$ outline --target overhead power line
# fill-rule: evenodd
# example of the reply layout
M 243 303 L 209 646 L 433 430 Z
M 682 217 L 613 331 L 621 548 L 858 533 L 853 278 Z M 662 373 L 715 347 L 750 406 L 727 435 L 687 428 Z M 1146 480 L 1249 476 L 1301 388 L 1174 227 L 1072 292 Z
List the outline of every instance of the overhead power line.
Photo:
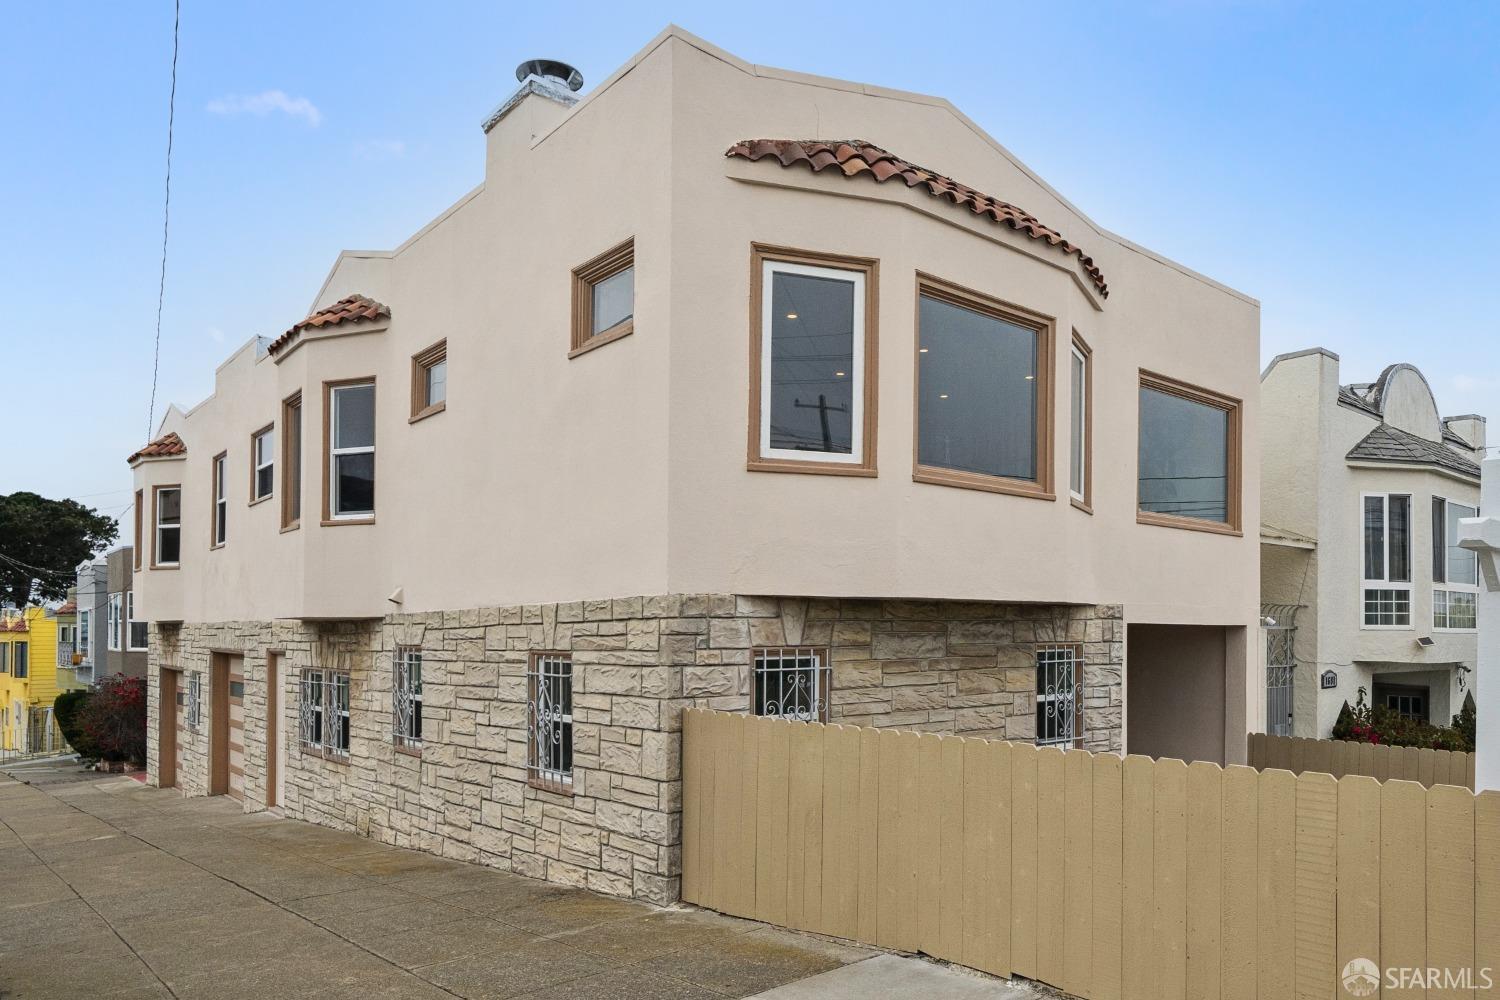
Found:
M 180 13 L 180 0 L 174 0 L 173 52 L 171 66 L 171 82 L 169 98 L 169 113 L 166 155 L 163 231 L 158 300 L 153 357 L 153 374 L 146 440 L 152 439 L 154 426 L 154 408 L 158 382 L 162 317 L 163 311 L 170 211 L 171 163 L 175 117 L 175 96 L 179 41 Z

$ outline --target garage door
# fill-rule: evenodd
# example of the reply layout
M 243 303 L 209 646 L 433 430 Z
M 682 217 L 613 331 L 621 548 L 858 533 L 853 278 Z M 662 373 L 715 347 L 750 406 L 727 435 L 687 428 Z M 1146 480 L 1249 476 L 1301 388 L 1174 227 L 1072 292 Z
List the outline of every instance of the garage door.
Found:
M 227 795 L 243 802 L 245 796 L 244 761 L 244 674 L 231 670 L 228 676 L 228 704 L 227 755 L 228 772 Z M 238 658 L 230 662 L 237 665 L 243 662 Z

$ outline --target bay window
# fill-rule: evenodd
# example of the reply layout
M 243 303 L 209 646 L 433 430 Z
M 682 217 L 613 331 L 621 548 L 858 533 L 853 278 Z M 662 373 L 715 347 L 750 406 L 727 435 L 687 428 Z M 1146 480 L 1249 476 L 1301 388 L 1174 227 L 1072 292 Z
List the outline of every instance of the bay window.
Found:
M 155 526 L 152 562 L 153 568 L 179 566 L 181 537 L 181 489 L 177 486 L 159 486 L 153 490 L 153 518 Z
M 375 509 L 375 386 L 373 379 L 355 382 L 325 384 L 325 438 L 328 442 L 325 500 L 325 521 L 373 520 Z
M 1411 628 L 1411 579 L 1412 547 L 1411 496 L 1398 494 L 1366 494 L 1361 497 L 1363 628 Z
M 1458 546 L 1459 520 L 1478 516 L 1478 508 L 1435 496 L 1432 503 L 1433 607 L 1433 629 L 1471 631 L 1477 628 L 1478 566 L 1476 552 Z
M 873 260 L 755 247 L 752 274 L 751 417 L 748 468 L 759 471 L 804 471 L 873 476 L 875 470 L 874 391 L 875 353 L 874 297 L 876 264 Z
M 919 281 L 917 356 L 917 450 L 914 477 L 917 481 L 1047 498 L 1052 496 L 1050 413 L 1051 371 L 1051 326 L 1043 318 L 1027 316 L 982 295 L 928 278 Z

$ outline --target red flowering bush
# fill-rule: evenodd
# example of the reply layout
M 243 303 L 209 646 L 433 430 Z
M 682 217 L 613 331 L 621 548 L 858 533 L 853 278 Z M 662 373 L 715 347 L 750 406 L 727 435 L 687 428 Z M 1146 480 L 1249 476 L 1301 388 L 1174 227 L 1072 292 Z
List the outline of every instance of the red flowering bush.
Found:
M 1443 727 L 1409 718 L 1382 706 L 1371 706 L 1366 703 L 1366 690 L 1361 686 L 1354 707 L 1345 702 L 1332 731 L 1333 739 L 1406 747 L 1412 747 L 1471 752 L 1475 750 L 1475 707 L 1472 695 L 1466 697 L 1462 710 L 1454 717 L 1452 726 Z
M 131 678 L 118 674 L 98 681 L 80 714 L 83 732 L 89 744 L 103 760 L 111 762 L 125 761 L 141 766 L 145 765 L 147 738 L 147 686 L 144 678 Z

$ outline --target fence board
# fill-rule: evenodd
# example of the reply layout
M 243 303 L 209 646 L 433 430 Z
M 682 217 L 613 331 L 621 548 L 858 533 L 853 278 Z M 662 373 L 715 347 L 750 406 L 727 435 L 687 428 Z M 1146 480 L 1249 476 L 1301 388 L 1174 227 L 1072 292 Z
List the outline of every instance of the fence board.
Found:
M 1212 762 L 1195 762 L 1187 768 L 1187 881 L 1186 994 L 1198 1000 L 1215 1000 L 1220 996 L 1222 968 L 1221 916 L 1223 908 L 1222 879 L 1222 769 Z
M 724 888 L 732 902 L 733 912 L 746 916 L 756 913 L 756 870 L 752 860 L 756 858 L 758 831 L 755 819 L 759 793 L 758 770 L 759 727 L 771 721 L 746 715 L 737 732 L 731 733 L 729 750 L 735 755 L 736 773 L 739 784 L 737 795 L 739 810 L 735 817 L 731 838 L 738 838 L 730 873 L 724 881 Z
M 870 728 L 859 729 L 860 756 L 859 761 L 859 855 L 857 940 L 869 942 L 877 940 L 878 889 L 878 850 L 881 760 L 880 755 L 880 731 Z
M 787 914 L 788 852 L 788 791 L 790 768 L 790 742 L 791 724 L 777 720 L 760 720 L 757 729 L 758 785 L 756 821 L 757 828 L 756 873 L 756 919 L 772 923 L 785 923 Z
M 1226 768 L 1222 780 L 1222 875 L 1224 899 L 1228 902 L 1221 915 L 1223 954 L 1221 983 L 1224 1000 L 1256 1000 L 1256 979 L 1258 943 L 1257 878 L 1259 833 L 1258 773 L 1249 767 L 1231 766 Z
M 926 954 L 938 956 L 941 950 L 939 914 L 942 889 L 940 878 L 941 792 L 941 737 L 936 734 L 925 733 L 920 736 L 918 747 L 918 793 L 920 804 L 917 817 L 918 828 L 915 852 L 915 863 L 917 871 L 917 906 L 918 948 Z
M 1424 787 L 1451 784 L 1473 789 L 1473 754 L 1456 751 L 1382 745 L 1336 740 L 1317 740 L 1254 733 L 1247 736 L 1247 761 L 1258 770 L 1284 769 L 1296 774 L 1311 772 L 1330 773 L 1336 778 L 1352 774 L 1372 776 L 1380 780 L 1408 780 L 1421 783 Z
M 918 898 L 919 856 L 924 846 L 921 841 L 919 766 L 920 735 L 915 733 L 902 733 L 898 739 L 899 793 L 901 801 L 898 845 L 899 869 L 897 873 L 898 895 L 898 937 L 904 950 L 915 951 L 919 950 Z
M 860 730 L 841 726 L 829 726 L 824 731 L 824 780 L 822 788 L 824 827 L 822 841 L 822 897 L 820 932 L 826 935 L 852 939 L 858 937 L 860 752 Z
M 877 909 L 875 943 L 886 948 L 903 948 L 900 913 L 902 899 L 901 840 L 901 778 L 904 734 L 893 730 L 879 731 L 877 746 L 879 766 L 878 782 L 877 881 Z
M 992 917 L 996 910 L 994 875 L 996 859 L 995 828 L 995 774 L 991 766 L 990 743 L 973 738 L 963 743 L 962 802 L 962 867 L 964 875 L 960 891 L 963 914 L 961 963 L 970 967 L 987 970 L 993 951 L 992 941 L 995 929 Z
M 1392 779 L 1383 785 L 1381 791 L 1381 955 L 1383 967 L 1426 968 L 1427 933 L 1425 907 L 1417 904 L 1426 898 L 1424 866 L 1419 862 L 1426 857 L 1425 813 L 1426 791 L 1417 783 Z M 1417 986 L 1407 989 L 1383 989 L 1383 1000 L 1395 998 L 1425 997 L 1425 989 Z
M 989 916 L 993 950 L 992 967 L 985 970 L 1009 977 L 1012 970 L 1012 928 L 1011 917 L 1014 899 L 1011 860 L 1013 854 L 1011 818 L 1013 814 L 1012 759 L 1013 745 L 998 742 L 991 745 L 990 764 L 995 792 L 995 810 L 993 816 L 994 845 L 993 866 L 993 911 Z
M 1380 947 L 1381 785 L 1374 777 L 1350 775 L 1338 782 L 1337 882 L 1338 894 L 1336 909 L 1337 937 L 1335 968 L 1341 971 L 1352 959 L 1365 958 L 1379 969 L 1384 967 Z
M 683 850 L 681 892 L 684 901 L 699 903 L 704 902 L 701 893 L 703 854 L 699 848 L 698 839 L 701 835 L 700 819 L 703 790 L 702 767 L 702 755 L 697 752 L 689 753 L 688 748 L 696 749 L 702 746 L 704 721 L 701 713 L 690 711 L 684 713 L 682 723 L 683 812 L 682 817 L 682 838 Z
M 1065 773 L 1063 752 L 1054 746 L 1037 751 L 1037 785 L 1038 797 L 1037 820 L 1036 978 L 1048 983 L 1062 983 L 1064 978 L 1065 894 Z
M 1036 747 L 1015 743 L 1011 749 L 1012 793 L 1011 962 L 1014 972 L 1030 978 L 1036 978 L 1037 960 L 1037 894 L 1038 890 L 1037 857 L 1038 766 Z
M 946 960 L 961 963 L 964 954 L 963 943 L 964 920 L 963 903 L 964 873 L 964 786 L 965 740 L 955 736 L 944 736 L 941 746 L 940 797 L 941 801 L 939 853 L 940 882 L 941 888 L 939 914 L 939 956 Z
M 1101 754 L 1093 758 L 1093 825 L 1094 879 L 1093 889 L 1092 992 L 1087 995 L 1100 1000 L 1120 1000 L 1122 992 L 1123 930 L 1122 912 L 1124 860 L 1123 855 L 1123 761 L 1115 755 Z
M 796 928 L 813 929 L 821 925 L 822 873 L 822 787 L 824 779 L 823 727 L 819 725 L 788 725 L 791 729 L 788 816 L 788 845 L 787 922 Z
M 733 884 L 734 872 L 732 860 L 739 800 L 739 764 L 737 752 L 744 723 L 744 717 L 726 715 L 717 729 L 714 743 L 715 759 L 714 806 L 716 821 L 713 828 L 712 855 L 715 859 L 712 887 L 715 908 L 738 914 Z
M 1490 968 L 1492 977 L 1500 977 L 1500 792 L 1486 790 L 1475 797 L 1475 902 L 1474 913 L 1475 935 L 1475 970 Z
M 1330 773 L 1315 771 L 1298 776 L 1295 789 L 1295 996 L 1300 1000 L 1327 1000 L 1337 987 L 1336 946 L 1337 922 L 1337 783 Z
M 1156 996 L 1155 907 L 1154 894 L 1154 762 L 1146 757 L 1131 755 L 1123 763 L 1123 887 L 1122 906 L 1123 932 L 1122 991 L 1123 1000 L 1153 1000 Z
M 1064 888 L 1063 977 L 1060 984 L 1066 991 L 1080 996 L 1088 994 L 1091 982 L 1094 860 L 1093 839 L 1093 756 L 1081 750 L 1071 750 L 1064 755 Z
M 1295 860 L 1295 803 L 1296 777 L 1287 771 L 1274 770 L 1261 773 L 1258 785 L 1259 832 L 1257 874 L 1257 985 L 1262 997 L 1291 997 L 1295 988 L 1295 881 L 1293 876 Z
M 1159 996 L 1164 1000 L 1180 1000 L 1186 996 L 1187 836 L 1187 765 L 1179 760 L 1163 759 L 1156 762 L 1154 770 L 1154 806 L 1153 843 L 1155 945 Z
M 1426 855 L 1427 967 L 1456 973 L 1475 968 L 1475 926 L 1473 917 L 1475 901 L 1474 798 L 1467 790 L 1440 784 L 1426 792 Z M 1471 984 L 1449 986 L 1446 978 L 1442 987 L 1428 990 L 1429 998 L 1447 1000 L 1474 1000 L 1475 992 Z

